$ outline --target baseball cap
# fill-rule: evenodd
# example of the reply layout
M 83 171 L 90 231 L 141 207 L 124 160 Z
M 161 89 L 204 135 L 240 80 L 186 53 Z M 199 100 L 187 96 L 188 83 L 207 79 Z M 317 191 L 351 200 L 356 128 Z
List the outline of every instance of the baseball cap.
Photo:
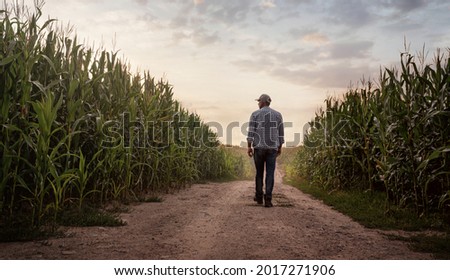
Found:
M 257 99 L 254 100 L 256 101 L 269 102 L 270 104 L 271 100 L 270 96 L 266 94 L 263 94 Z

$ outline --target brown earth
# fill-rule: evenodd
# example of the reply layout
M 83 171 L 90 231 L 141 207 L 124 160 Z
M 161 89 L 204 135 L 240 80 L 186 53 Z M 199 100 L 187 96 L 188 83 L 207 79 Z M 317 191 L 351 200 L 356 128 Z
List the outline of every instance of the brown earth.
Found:
M 43 241 L 8 243 L 0 243 L 0 259 L 431 259 L 431 255 L 412 252 L 404 242 L 389 239 L 379 231 L 365 228 L 351 219 L 292 187 L 281 183 L 280 173 L 278 173 L 274 194 L 274 208 L 265 208 L 253 202 L 254 184 L 250 181 L 240 181 L 220 183 L 197 184 L 173 194 L 164 195 L 162 203 L 144 203 L 131 207 L 130 211 L 120 216 L 128 225 L 120 227 L 111 227 L 67 228 L 65 238 L 53 238 Z

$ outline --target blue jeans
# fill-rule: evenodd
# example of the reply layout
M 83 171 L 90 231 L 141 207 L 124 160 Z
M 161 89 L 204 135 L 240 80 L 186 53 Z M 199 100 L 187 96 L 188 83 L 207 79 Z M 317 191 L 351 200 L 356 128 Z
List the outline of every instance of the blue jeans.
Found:
M 277 150 L 271 149 L 254 149 L 254 159 L 256 170 L 255 185 L 256 183 L 256 198 L 262 198 L 264 194 L 263 191 L 263 185 L 264 169 L 266 169 L 265 183 L 266 187 L 265 191 L 266 195 L 266 198 L 272 198 L 272 193 L 274 185 L 274 175 L 276 164 Z

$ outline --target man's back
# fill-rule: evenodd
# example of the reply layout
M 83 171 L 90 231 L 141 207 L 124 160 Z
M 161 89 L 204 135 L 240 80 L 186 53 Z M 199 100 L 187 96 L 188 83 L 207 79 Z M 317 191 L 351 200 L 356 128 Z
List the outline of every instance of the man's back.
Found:
M 249 126 L 248 141 L 253 143 L 253 147 L 257 149 L 278 149 L 284 142 L 284 131 L 282 115 L 277 111 L 273 109 L 268 106 L 266 106 L 252 113 L 250 120 Z

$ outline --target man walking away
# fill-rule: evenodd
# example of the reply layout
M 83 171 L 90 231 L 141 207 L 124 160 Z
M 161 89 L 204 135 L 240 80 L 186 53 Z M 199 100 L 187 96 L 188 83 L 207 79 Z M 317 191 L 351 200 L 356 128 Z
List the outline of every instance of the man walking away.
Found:
M 274 175 L 276 164 L 276 159 L 281 153 L 281 148 L 284 141 L 284 127 L 281 113 L 269 107 L 271 102 L 270 96 L 266 94 L 262 94 L 257 100 L 260 109 L 251 114 L 247 138 L 248 146 L 248 155 L 254 159 L 256 170 L 255 185 L 255 195 L 254 200 L 259 204 L 263 204 L 263 197 L 265 207 L 272 207 L 272 193 L 274 185 Z M 263 191 L 263 184 L 264 168 L 266 172 L 265 181 L 265 195 Z

